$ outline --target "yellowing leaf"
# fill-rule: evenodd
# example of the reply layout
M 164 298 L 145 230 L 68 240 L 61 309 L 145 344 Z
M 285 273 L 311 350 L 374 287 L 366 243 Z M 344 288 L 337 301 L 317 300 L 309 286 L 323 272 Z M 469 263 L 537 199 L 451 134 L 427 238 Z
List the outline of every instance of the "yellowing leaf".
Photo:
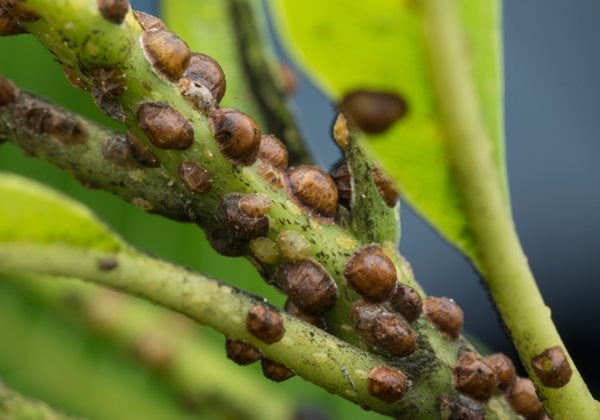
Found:
M 453 178 L 452 165 L 447 149 L 448 134 L 442 120 L 434 89 L 432 73 L 445 70 L 430 66 L 425 36 L 426 18 L 418 0 L 335 0 L 329 1 L 307 0 L 271 0 L 275 15 L 275 20 L 289 47 L 301 64 L 323 90 L 337 102 L 346 94 L 359 89 L 389 92 L 400 95 L 408 103 L 408 113 L 383 134 L 367 135 L 369 152 L 375 155 L 400 186 L 403 196 L 444 236 L 469 256 L 476 259 L 477 253 L 467 218 L 462 208 L 460 194 Z M 471 78 L 480 106 L 482 119 L 488 134 L 498 169 L 498 175 L 504 183 L 503 143 L 501 103 L 502 89 L 499 50 L 499 0 L 436 0 L 441 1 L 455 1 L 470 63 Z

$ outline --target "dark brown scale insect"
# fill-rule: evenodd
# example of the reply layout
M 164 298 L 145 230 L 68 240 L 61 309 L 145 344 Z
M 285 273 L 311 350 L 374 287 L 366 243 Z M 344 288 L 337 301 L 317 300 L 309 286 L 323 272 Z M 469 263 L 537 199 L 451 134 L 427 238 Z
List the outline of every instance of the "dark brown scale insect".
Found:
M 278 138 L 270 134 L 268 135 L 262 135 L 258 155 L 258 159 L 263 162 L 267 163 L 280 170 L 286 169 L 288 164 L 288 152 L 284 144 Z
M 423 302 L 420 296 L 416 290 L 409 286 L 401 283 L 398 283 L 390 301 L 392 309 L 404 317 L 407 321 L 412 322 L 419 318 L 422 311 Z
M 183 74 L 189 64 L 191 56 L 191 52 L 187 44 L 175 34 L 166 30 L 147 30 L 142 35 L 142 41 L 145 53 L 147 58 L 156 72 L 164 76 L 171 81 L 177 81 Z
M 137 162 L 132 155 L 131 151 L 124 136 L 115 136 L 104 141 L 101 147 L 101 153 L 105 160 L 118 167 L 127 168 L 133 168 L 137 166 Z
M 207 55 L 199 53 L 192 53 L 189 63 L 183 74 L 183 77 L 188 79 L 195 83 L 200 84 L 207 88 L 211 93 L 216 102 L 220 102 L 224 95 L 226 90 L 226 80 L 223 70 L 217 61 Z
M 398 201 L 399 197 L 399 193 L 394 185 L 392 180 L 386 176 L 380 168 L 376 167 L 373 170 L 374 181 L 382 198 L 386 204 L 390 207 L 394 207 Z
M 353 304 L 351 315 L 351 322 L 361 338 L 374 347 L 379 348 L 394 356 L 406 356 L 414 352 L 417 347 L 417 336 L 411 327 L 403 318 L 388 311 L 379 304 L 369 303 L 363 301 L 359 301 Z
M 40 17 L 28 6 L 27 6 L 23 0 L 4 0 L 1 7 L 7 10 L 15 18 L 20 21 L 31 22 L 37 21 Z
M 514 382 L 516 378 L 516 372 L 515 367 L 511 360 L 506 355 L 499 353 L 487 356 L 484 360 L 493 370 L 497 379 L 497 388 L 502 391 L 506 391 Z
M 208 171 L 201 166 L 193 162 L 185 161 L 178 166 L 178 174 L 186 189 L 194 193 L 203 194 L 209 192 L 212 186 L 212 176 Z
M 164 24 L 162 20 L 150 14 L 144 12 L 138 11 L 134 11 L 134 16 L 142 28 L 146 31 L 154 30 L 158 31 L 167 29 L 166 25 Z
M 358 128 L 368 133 L 382 133 L 392 126 L 395 122 L 405 116 L 408 110 L 405 100 L 398 95 L 386 92 L 362 90 L 357 90 L 346 95 L 342 100 L 340 105 L 343 112 Z
M 67 81 L 74 87 L 78 89 L 84 90 L 88 89 L 85 83 L 82 79 L 76 72 L 74 69 L 67 65 L 63 65 L 62 67 L 64 75 Z
M 306 260 L 301 262 L 284 264 L 279 267 L 275 275 L 275 282 L 288 296 L 291 301 L 302 311 L 312 314 L 321 314 L 333 308 L 337 299 L 337 287 L 335 282 L 321 266 L 312 260 Z
M 240 365 L 249 365 L 261 359 L 262 355 L 259 349 L 247 342 L 240 340 L 235 340 L 227 338 L 225 344 L 226 354 L 229 359 Z
M 492 396 L 495 389 L 497 380 L 493 369 L 482 359 L 474 352 L 467 351 L 460 356 L 455 365 L 453 371 L 453 376 L 454 388 L 462 394 L 479 401 L 486 401 Z
M 231 237 L 228 233 L 221 230 L 206 230 L 206 237 L 213 249 L 220 254 L 226 256 L 235 257 L 244 255 L 246 251 L 245 243 L 239 241 Z
M 270 164 L 262 160 L 258 160 L 257 165 L 257 170 L 262 179 L 266 181 L 272 188 L 277 190 L 283 188 L 283 173 L 278 169 L 274 167 Z
M 261 365 L 263 373 L 265 377 L 276 382 L 281 382 L 291 378 L 295 376 L 294 372 L 282 364 L 266 358 L 261 359 Z
M 400 371 L 387 366 L 377 366 L 369 372 L 367 380 L 368 392 L 373 396 L 387 403 L 391 403 L 397 401 L 405 394 L 408 389 L 409 385 L 408 381 L 405 375 Z
M 118 266 L 118 260 L 114 258 L 108 257 L 106 258 L 102 258 L 97 261 L 97 266 L 100 271 L 111 271 L 117 268 Z
M 268 217 L 264 216 L 258 217 L 252 217 L 245 213 L 240 206 L 240 202 L 244 196 L 243 194 L 233 193 L 223 197 L 217 209 L 217 217 L 222 222 L 225 229 L 232 237 L 241 240 L 249 240 L 268 235 L 269 223 Z
M 100 12 L 105 19 L 113 23 L 117 24 L 121 24 L 129 10 L 130 6 L 128 0 L 97 0 L 97 4 Z
M 138 138 L 131 132 L 129 130 L 126 134 L 126 141 L 129 148 L 134 159 L 140 164 L 145 167 L 154 168 L 160 166 L 160 163 L 149 148 Z
M 126 76 L 122 71 L 116 68 L 96 68 L 88 73 L 94 83 L 92 94 L 94 100 L 98 107 L 109 116 L 119 122 L 125 122 L 125 113 L 123 107 L 117 99 L 127 90 Z
M 189 121 L 183 115 L 166 103 L 159 102 L 157 103 L 144 103 L 138 108 L 137 115 L 138 125 L 144 132 L 150 141 L 157 147 L 164 149 L 170 149 L 183 150 L 191 146 L 194 140 L 194 131 Z
M 261 305 L 257 305 L 249 310 L 246 320 L 246 325 L 248 332 L 267 344 L 271 344 L 280 341 L 285 332 L 283 319 L 279 313 L 274 310 Z
M 459 337 L 464 321 L 464 315 L 462 310 L 453 300 L 443 297 L 427 297 L 424 302 L 424 315 L 434 326 L 439 331 L 450 340 L 455 340 Z
M 450 398 L 446 396 L 440 397 L 440 413 L 442 418 L 448 420 L 485 420 L 485 410 L 481 406 L 466 398 L 460 396 L 456 398 Z
M 517 378 L 515 382 L 506 395 L 507 400 L 515 412 L 523 416 L 527 419 L 539 419 L 544 417 L 545 412 L 541 403 L 537 395 L 532 380 L 525 378 Z
M 27 31 L 0 5 L 0 36 L 9 36 L 27 33 Z
M 14 102 L 19 98 L 20 92 L 18 88 L 10 81 L 0 76 L 0 107 L 8 105 Z
M 572 375 L 572 370 L 569 362 L 563 350 L 560 346 L 555 346 L 545 350 L 544 352 L 532 358 L 531 363 L 536 375 L 540 380 L 544 386 L 554 388 L 560 388 L 566 385 L 569 381 Z
M 354 252 L 347 262 L 344 269 L 344 276 L 348 282 L 349 286 L 364 297 L 371 300 L 380 301 L 387 298 L 393 292 L 396 285 L 397 278 L 396 269 L 392 261 L 389 259 L 378 245 L 369 245 Z
M 255 193 L 253 194 L 247 194 L 242 197 L 239 202 L 239 207 L 248 217 L 257 218 L 265 216 L 269 213 L 271 206 L 271 199 L 267 195 L 259 193 Z
M 338 192 L 335 183 L 331 177 L 316 166 L 308 165 L 303 165 L 287 169 L 286 186 L 289 196 L 303 209 L 309 214 L 325 222 L 331 222 L 336 215 L 338 198 Z
M 249 116 L 237 110 L 230 108 L 221 108 L 213 111 L 209 118 L 209 123 L 220 150 L 224 157 L 232 163 L 246 166 L 251 165 L 256 161 L 261 139 L 261 131 L 257 123 Z
M 317 315 L 310 314 L 303 311 L 297 306 L 289 298 L 286 302 L 284 307 L 285 311 L 294 316 L 321 329 L 326 329 L 326 323 L 324 318 Z
M 352 184 L 352 178 L 350 172 L 349 167 L 346 160 L 342 159 L 336 163 L 330 173 L 336 185 L 338 191 L 339 201 L 340 204 L 348 208 L 350 208 L 352 197 L 352 193 L 353 189 Z
M 80 121 L 68 115 L 51 108 L 46 102 L 39 100 L 31 101 L 18 117 L 23 126 L 27 127 L 28 131 L 33 135 L 37 136 L 44 135 L 51 136 L 63 144 L 69 146 L 84 144 L 88 137 L 87 129 L 82 125 Z

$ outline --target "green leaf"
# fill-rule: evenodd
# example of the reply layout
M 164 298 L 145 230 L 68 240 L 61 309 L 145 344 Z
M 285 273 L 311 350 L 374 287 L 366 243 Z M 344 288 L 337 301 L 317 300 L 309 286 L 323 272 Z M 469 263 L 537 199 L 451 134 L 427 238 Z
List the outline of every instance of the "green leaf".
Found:
M 111 251 L 121 250 L 124 246 L 122 241 L 104 225 L 85 207 L 57 192 L 20 176 L 0 172 L 0 235 L 0 242 L 32 242 L 41 244 L 54 243 L 62 243 L 77 247 Z
M 271 0 L 277 23 L 290 49 L 301 64 L 321 88 L 337 102 L 346 94 L 357 89 L 377 90 L 398 94 L 407 101 L 409 112 L 383 134 L 367 135 L 368 151 L 374 155 L 400 186 L 404 197 L 445 237 L 469 256 L 476 259 L 476 249 L 457 186 L 453 177 L 451 160 L 447 150 L 449 136 L 440 114 L 440 106 L 435 97 L 432 74 L 446 69 L 432 68 L 429 62 L 425 34 L 426 19 L 420 6 L 420 0 L 380 0 L 372 2 L 353 0 L 322 1 L 312 0 L 297 1 Z M 502 86 L 500 67 L 499 0 L 454 0 L 456 4 L 465 44 L 469 52 L 471 78 L 480 106 L 482 119 L 490 140 L 500 178 L 505 185 L 501 102 Z

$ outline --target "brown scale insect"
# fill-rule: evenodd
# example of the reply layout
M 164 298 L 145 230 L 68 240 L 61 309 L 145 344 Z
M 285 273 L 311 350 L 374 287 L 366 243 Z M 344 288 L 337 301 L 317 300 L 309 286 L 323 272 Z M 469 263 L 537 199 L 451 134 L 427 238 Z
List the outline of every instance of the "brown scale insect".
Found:
M 517 378 L 515 382 L 506 395 L 507 400 L 515 412 L 523 416 L 527 419 L 539 419 L 544 418 L 545 412 L 541 403 L 536 393 L 534 385 L 530 379 L 524 378 Z
M 284 365 L 267 358 L 262 358 L 261 363 L 262 371 L 265 377 L 276 382 L 281 382 L 291 378 L 295 375 L 293 371 L 288 368 Z
M 134 159 L 140 164 L 145 167 L 154 168 L 160 166 L 160 163 L 149 148 L 138 138 L 131 132 L 129 130 L 126 134 L 126 141 L 129 148 Z
M 156 30 L 158 31 L 167 29 L 166 25 L 164 24 L 162 20 L 150 14 L 144 12 L 138 11 L 134 11 L 134 16 L 144 31 Z
M 302 165 L 287 169 L 285 185 L 289 196 L 304 210 L 313 217 L 325 222 L 332 222 L 337 210 L 338 192 L 335 183 L 331 177 L 316 166 L 310 165 Z
M 187 44 L 175 34 L 167 30 L 157 30 L 146 30 L 142 35 L 142 41 L 145 53 L 148 60 L 156 72 L 164 76 L 171 81 L 176 81 L 181 77 L 188 66 L 191 58 L 191 52 Z
M 497 388 L 502 391 L 506 391 L 514 382 L 516 378 L 516 372 L 515 367 L 511 360 L 506 355 L 499 353 L 487 356 L 484 360 L 493 370 L 497 379 Z
M 287 299 L 284 306 L 284 310 L 288 313 L 300 319 L 317 327 L 321 329 L 326 329 L 326 323 L 324 318 L 317 315 L 315 315 L 302 311 L 299 307 L 295 305 L 293 301 L 289 299 Z
M 223 197 L 217 209 L 217 217 L 222 222 L 224 227 L 231 237 L 242 240 L 249 240 L 267 235 L 269 228 L 269 221 L 267 216 L 254 217 L 249 215 L 241 208 L 240 203 L 245 196 L 243 194 L 233 193 Z
M 221 108 L 213 111 L 209 118 L 209 124 L 218 146 L 225 158 L 232 163 L 246 166 L 251 165 L 256 161 L 261 139 L 261 131 L 257 123 L 249 116 L 237 110 L 230 108 Z
M 288 64 L 284 62 L 279 62 L 279 78 L 281 83 L 281 87 L 285 96 L 290 96 L 294 94 L 297 88 L 298 82 L 296 75 L 292 68 Z
M 89 76 L 92 78 L 94 85 L 92 92 L 93 99 L 99 108 L 109 116 L 119 122 L 125 122 L 125 112 L 123 107 L 117 99 L 127 90 L 126 76 L 122 71 L 116 68 L 95 68 L 89 72 Z
M 384 132 L 389 128 L 398 120 L 405 116 L 408 110 L 405 100 L 396 94 L 378 91 L 358 90 L 344 96 L 340 105 L 342 111 L 357 127 L 366 132 L 375 134 Z
M 208 171 L 201 166 L 193 162 L 187 161 L 179 163 L 178 170 L 178 175 L 186 189 L 194 193 L 203 194 L 209 192 L 212 186 L 212 176 Z
M 398 201 L 400 195 L 398 191 L 394 185 L 392 180 L 384 174 L 384 172 L 380 168 L 376 167 L 373 170 L 374 181 L 382 198 L 386 204 L 390 207 L 394 207 Z
M 226 90 L 226 80 L 223 70 L 217 61 L 207 55 L 199 53 L 192 53 L 189 63 L 183 74 L 184 78 L 188 79 L 194 83 L 199 84 L 208 89 L 216 102 L 220 102 L 224 95 Z
M 124 136 L 115 136 L 104 141 L 101 147 L 101 151 L 103 158 L 115 166 L 125 168 L 133 168 L 137 166 L 137 162 L 132 155 L 131 151 Z
M 392 261 L 389 259 L 378 245 L 368 245 L 354 252 L 347 262 L 344 268 L 344 276 L 348 282 L 349 286 L 364 297 L 371 300 L 380 301 L 390 296 L 396 285 L 397 278 L 396 269 Z
M 257 305 L 250 309 L 247 315 L 246 322 L 246 328 L 250 333 L 262 341 L 268 344 L 272 344 L 281 340 L 285 332 L 283 319 L 279 313 L 274 310 L 261 305 Z
M 226 354 L 229 359 L 240 365 L 249 365 L 261 359 L 262 355 L 259 349 L 247 342 L 240 340 L 235 340 L 227 338 L 225 344 Z
M 282 170 L 286 169 L 288 164 L 288 152 L 284 144 L 274 135 L 269 134 L 267 135 L 262 135 L 258 152 L 258 159 L 271 165 L 275 168 Z
M 462 394 L 479 401 L 486 401 L 492 396 L 495 389 L 497 380 L 493 369 L 482 359 L 474 352 L 467 351 L 462 354 L 457 361 L 453 369 L 453 378 L 454 388 Z
M 560 346 L 555 346 L 545 350 L 540 354 L 532 358 L 531 363 L 536 375 L 544 386 L 554 388 L 560 388 L 566 385 L 569 381 L 572 375 L 572 370 L 569 362 L 563 350 Z
M 456 398 L 450 398 L 447 396 L 440 397 L 440 413 L 442 418 L 448 420 L 485 420 L 485 411 L 482 407 L 466 398 L 460 396 Z
M 67 65 L 63 65 L 62 68 L 65 78 L 72 86 L 78 89 L 84 90 L 88 89 L 85 83 L 82 79 L 76 72 L 73 68 Z
M 443 297 L 427 297 L 424 302 L 424 315 L 434 326 L 439 331 L 450 340 L 455 340 L 459 337 L 464 321 L 464 315 L 462 310 L 453 300 Z
M 111 271 L 117 268 L 119 263 L 117 259 L 110 257 L 105 257 L 107 258 L 102 258 L 97 261 L 97 266 L 99 270 L 104 272 Z
M 26 127 L 31 134 L 36 136 L 45 135 L 51 136 L 63 144 L 69 146 L 84 144 L 88 137 L 87 129 L 82 125 L 80 121 L 68 115 L 51 108 L 45 101 L 39 100 L 35 100 L 28 103 L 26 107 L 18 117 L 19 120 L 22 120 L 21 124 Z
M 301 262 L 284 264 L 279 267 L 275 275 L 275 282 L 288 296 L 291 301 L 301 310 L 310 314 L 321 314 L 333 308 L 337 299 L 337 287 L 335 282 L 327 272 L 318 264 L 311 260 L 306 260 Z
M 191 146 L 194 140 L 194 131 L 189 121 L 182 114 L 166 103 L 159 102 L 157 103 L 144 103 L 138 108 L 137 115 L 137 119 L 140 129 L 144 131 L 149 140 L 157 147 L 164 149 L 184 150 Z
M 14 102 L 19 98 L 20 92 L 18 88 L 10 81 L 0 76 L 0 107 L 8 105 Z
M 104 19 L 116 24 L 121 24 L 129 10 L 130 6 L 128 0 L 97 0 L 97 4 L 100 12 Z
M 27 31 L 0 5 L 0 36 L 9 36 L 27 33 Z
M 391 355 L 401 357 L 406 356 L 414 352 L 417 347 L 417 336 L 411 327 L 403 318 L 388 311 L 379 304 L 369 303 L 362 301 L 358 301 L 353 304 L 350 316 L 352 324 L 363 340 L 373 346 L 382 349 Z
M 349 167 L 346 160 L 342 159 L 335 164 L 330 173 L 336 185 L 338 191 L 339 201 L 340 204 L 348 208 L 350 208 L 352 197 L 352 178 L 350 172 Z
M 4 0 L 1 7 L 7 10 L 15 18 L 20 21 L 31 22 L 38 21 L 39 17 L 30 7 L 26 5 L 24 1 L 20 0 Z
M 233 238 L 226 232 L 222 230 L 206 230 L 206 237 L 213 249 L 220 254 L 226 256 L 235 257 L 245 255 L 246 251 L 245 244 Z
M 240 199 L 239 204 L 240 209 L 245 213 L 248 217 L 257 218 L 265 216 L 269 213 L 271 206 L 271 199 L 267 195 L 260 193 L 254 193 L 245 195 Z
M 270 164 L 261 160 L 258 160 L 257 165 L 257 170 L 262 179 L 268 183 L 272 188 L 278 190 L 283 188 L 283 173 L 278 169 L 277 169 Z
M 387 403 L 391 403 L 397 401 L 405 394 L 409 387 L 409 383 L 405 375 L 400 371 L 387 366 L 375 366 L 369 373 L 367 379 L 367 385 L 369 394 Z
M 390 300 L 390 304 L 392 309 L 404 317 L 407 321 L 412 322 L 419 318 L 422 311 L 423 302 L 420 296 L 416 290 L 409 286 L 401 283 L 397 283 L 396 288 Z

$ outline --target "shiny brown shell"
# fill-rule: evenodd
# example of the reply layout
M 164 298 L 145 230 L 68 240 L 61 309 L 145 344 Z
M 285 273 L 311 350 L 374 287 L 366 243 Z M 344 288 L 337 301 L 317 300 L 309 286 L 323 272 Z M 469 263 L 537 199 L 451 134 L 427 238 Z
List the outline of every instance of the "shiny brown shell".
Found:
M 142 43 L 147 58 L 155 71 L 172 81 L 176 81 L 181 77 L 188 66 L 191 58 L 191 52 L 187 44 L 175 34 L 166 30 L 149 30 L 142 33 Z
M 194 162 L 184 161 L 179 164 L 178 169 L 178 175 L 186 189 L 194 193 L 203 194 L 209 192 L 212 186 L 212 177 L 210 173 L 200 165 Z
M 464 322 L 464 315 L 462 310 L 453 300 L 443 297 L 427 297 L 424 302 L 424 315 L 432 324 L 439 331 L 445 336 L 452 341 L 458 339 Z
M 487 356 L 484 361 L 492 368 L 496 376 L 497 382 L 497 388 L 505 392 L 513 384 L 516 379 L 516 371 L 513 362 L 505 354 L 497 353 Z
M 166 103 L 160 102 L 154 103 L 144 103 L 138 108 L 137 115 L 138 125 L 152 143 L 157 147 L 163 149 L 169 149 L 182 150 L 186 149 L 192 145 L 194 140 L 194 131 L 189 121 L 182 114 Z
M 416 290 L 409 286 L 398 282 L 396 288 L 390 300 L 390 304 L 392 309 L 404 317 L 407 321 L 412 322 L 419 318 L 422 311 L 423 302 L 421 297 Z
M 209 124 L 218 146 L 221 152 L 226 159 L 232 163 L 246 166 L 251 165 L 256 161 L 261 139 L 261 131 L 257 123 L 249 116 L 235 109 L 229 108 L 215 109 L 210 115 Z
M 398 370 L 387 366 L 377 366 L 369 372 L 367 379 L 367 385 L 369 394 L 387 403 L 391 403 L 401 399 L 410 386 L 405 374 Z
M 225 344 L 226 354 L 228 358 L 234 362 L 239 365 L 248 365 L 253 363 L 261 359 L 262 353 L 256 347 L 249 343 L 241 340 L 235 340 L 227 338 Z
M 573 373 L 568 360 L 563 350 L 560 346 L 555 346 L 545 350 L 540 354 L 532 358 L 531 364 L 537 376 L 545 387 L 560 388 L 566 385 L 569 381 Z
M 265 216 L 269 213 L 271 206 L 271 199 L 267 195 L 260 193 L 254 193 L 252 194 L 247 194 L 242 197 L 239 202 L 239 206 L 243 213 L 245 213 L 248 217 L 257 218 Z
M 384 132 L 388 129 L 398 120 L 405 116 L 408 110 L 408 106 L 403 98 L 396 94 L 381 91 L 357 90 L 344 96 L 340 105 L 342 111 L 357 127 L 366 132 L 375 134 Z
M 257 338 L 265 343 L 270 344 L 277 342 L 283 337 L 285 331 L 283 319 L 279 313 L 274 310 L 261 305 L 257 305 L 250 309 L 247 315 L 246 322 L 246 327 L 248 331 Z
M 154 155 L 148 146 L 146 146 L 136 135 L 129 131 L 126 134 L 126 140 L 127 144 L 130 149 L 131 153 L 135 160 L 143 166 L 150 168 L 154 168 L 160 166 L 160 162 L 158 160 Z
M 218 207 L 216 212 L 218 220 L 223 224 L 223 228 L 227 231 L 230 237 L 242 240 L 249 240 L 268 235 L 269 223 L 268 217 L 264 216 L 254 217 L 248 215 L 240 206 L 240 202 L 244 196 L 243 194 L 233 193 L 223 197 Z
M 304 211 L 324 222 L 332 222 L 337 212 L 338 192 L 335 183 L 331 177 L 316 166 L 310 165 L 301 165 L 301 166 L 289 168 L 286 173 L 286 180 L 285 184 L 289 195 Z
M 288 296 L 291 301 L 299 308 L 303 311 L 312 314 L 321 314 L 333 308 L 337 299 L 337 287 L 335 282 L 323 267 L 311 260 L 306 260 L 301 262 L 284 264 L 279 267 L 275 275 L 275 282 Z
M 8 105 L 16 101 L 19 97 L 20 93 L 19 89 L 10 81 L 0 76 L 0 107 Z
M 396 285 L 397 277 L 396 269 L 393 263 L 378 245 L 369 245 L 354 252 L 347 262 L 344 268 L 344 275 L 350 287 L 362 296 L 368 299 L 376 301 L 380 301 L 387 298 L 393 292 Z
M 281 382 L 291 378 L 295 376 L 294 372 L 282 364 L 267 358 L 263 358 L 261 361 L 261 365 L 262 371 L 265 377 L 273 381 L 277 382 Z
M 97 0 L 97 4 L 100 12 L 104 19 L 116 24 L 121 24 L 123 21 L 130 8 L 129 1 L 127 0 Z
M 517 378 L 515 382 L 506 395 L 506 398 L 510 405 L 516 413 L 521 415 L 528 419 L 535 419 L 543 417 L 544 413 L 543 407 L 538 397 L 533 383 L 530 379 L 524 378 Z
M 144 12 L 138 11 L 134 11 L 134 16 L 142 28 L 142 29 L 146 31 L 153 30 L 166 30 L 167 28 L 161 19 L 150 14 Z
M 192 82 L 201 84 L 209 90 L 216 101 L 220 102 L 224 95 L 226 90 L 226 80 L 223 70 L 217 61 L 207 55 L 199 53 L 192 53 L 189 63 L 183 74 L 184 77 L 192 81 Z
M 348 208 L 350 208 L 352 197 L 353 186 L 352 185 L 352 180 L 350 172 L 349 167 L 346 160 L 339 160 L 334 166 L 330 172 L 330 174 L 334 181 L 336 185 L 338 191 L 339 201 L 340 204 Z
M 258 159 L 271 165 L 280 170 L 284 170 L 288 164 L 288 152 L 284 144 L 276 136 L 269 134 L 267 135 L 262 135 L 258 155 Z
M 462 394 L 479 401 L 486 401 L 492 396 L 495 389 L 497 380 L 493 369 L 482 359 L 474 352 L 467 351 L 462 354 L 457 361 L 453 369 L 453 380 L 454 388 Z
M 382 198 L 388 207 L 394 207 L 397 203 L 400 195 L 393 182 L 379 167 L 373 168 L 373 173 L 374 181 Z

